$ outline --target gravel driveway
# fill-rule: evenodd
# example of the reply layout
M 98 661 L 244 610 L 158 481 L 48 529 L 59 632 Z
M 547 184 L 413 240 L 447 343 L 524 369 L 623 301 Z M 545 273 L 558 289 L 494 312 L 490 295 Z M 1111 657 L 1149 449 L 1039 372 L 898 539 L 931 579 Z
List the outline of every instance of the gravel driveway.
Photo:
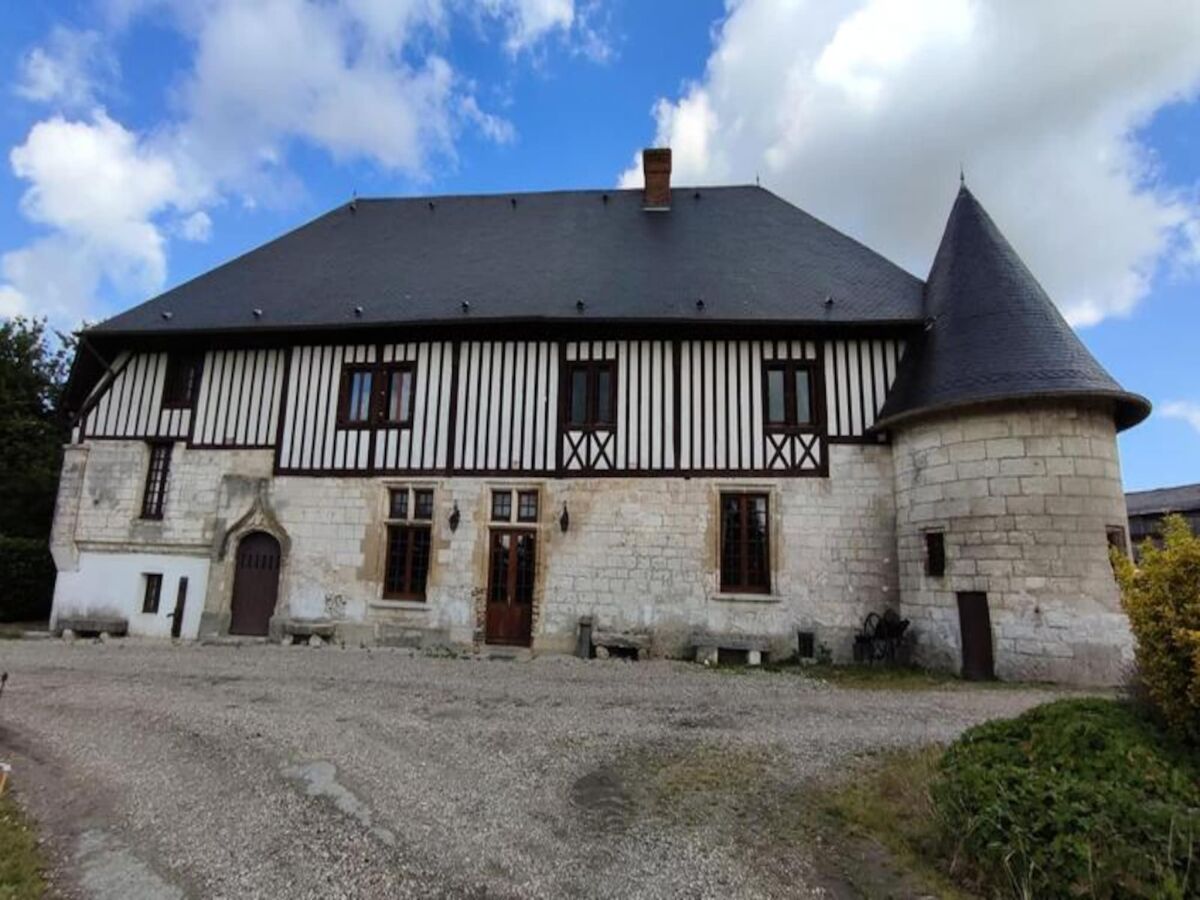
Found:
M 26 641 L 0 643 L 0 667 L 11 674 L 0 704 L 0 758 L 13 762 L 20 797 L 49 836 L 58 891 L 77 897 L 773 897 L 853 895 L 828 864 L 838 848 L 821 847 L 800 816 L 813 779 L 838 771 L 866 750 L 950 739 L 973 722 L 1014 714 L 1050 696 L 1035 689 L 966 689 L 893 693 L 842 690 L 793 674 L 731 674 L 682 663 L 595 661 L 550 656 L 523 661 L 431 658 L 381 650 Z

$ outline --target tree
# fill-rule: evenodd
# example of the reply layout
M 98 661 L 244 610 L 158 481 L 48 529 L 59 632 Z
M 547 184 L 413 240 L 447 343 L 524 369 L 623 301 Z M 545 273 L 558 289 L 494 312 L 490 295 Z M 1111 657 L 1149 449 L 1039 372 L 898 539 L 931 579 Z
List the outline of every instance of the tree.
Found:
M 1184 738 L 1200 745 L 1200 536 L 1193 535 L 1185 518 L 1171 514 L 1163 519 L 1163 542 L 1160 548 L 1148 539 L 1141 547 L 1141 563 L 1135 567 L 1124 555 L 1114 554 L 1114 565 L 1136 643 L 1135 647 L 1139 678 L 1149 698 L 1172 729 Z
M 45 320 L 16 317 L 0 322 L 0 499 L 0 617 L 0 621 L 42 617 L 48 613 L 54 580 L 54 567 L 47 547 L 54 510 L 63 447 L 70 431 L 60 409 L 73 341 L 58 334 L 55 347 L 48 341 Z

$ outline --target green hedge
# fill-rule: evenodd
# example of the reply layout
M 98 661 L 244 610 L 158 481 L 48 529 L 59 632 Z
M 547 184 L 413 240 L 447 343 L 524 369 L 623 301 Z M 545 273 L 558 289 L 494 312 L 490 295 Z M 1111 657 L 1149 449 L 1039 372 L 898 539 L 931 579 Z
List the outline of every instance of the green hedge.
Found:
M 22 538 L 0 535 L 0 621 L 7 622 L 43 620 L 49 617 L 56 570 L 45 539 Z
M 1098 699 L 1071 699 L 1040 706 L 1015 719 L 990 722 L 970 730 L 945 753 L 931 793 L 944 830 L 958 844 L 958 857 L 990 894 L 1020 897 L 1143 897 L 1176 898 L 1200 896 L 1200 759 L 1124 703 Z

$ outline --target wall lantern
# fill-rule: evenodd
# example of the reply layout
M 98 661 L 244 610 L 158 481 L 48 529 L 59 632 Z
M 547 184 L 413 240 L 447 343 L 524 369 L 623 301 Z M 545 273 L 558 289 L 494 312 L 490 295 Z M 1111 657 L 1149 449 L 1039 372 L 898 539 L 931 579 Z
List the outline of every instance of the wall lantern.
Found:
M 453 508 L 449 518 L 449 526 L 452 532 L 456 531 L 461 519 L 461 517 L 457 501 L 454 501 Z
M 567 532 L 570 524 L 570 518 L 566 503 L 564 501 L 562 513 L 559 520 L 560 527 L 562 532 Z

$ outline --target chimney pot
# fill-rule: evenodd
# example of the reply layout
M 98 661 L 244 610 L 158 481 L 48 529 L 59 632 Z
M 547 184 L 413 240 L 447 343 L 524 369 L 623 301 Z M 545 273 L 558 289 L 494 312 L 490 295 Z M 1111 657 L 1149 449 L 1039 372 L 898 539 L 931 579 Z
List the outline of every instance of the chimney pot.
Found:
M 671 189 L 670 180 L 672 165 L 671 152 L 670 148 L 648 148 L 643 151 L 642 158 L 645 183 L 643 199 L 643 208 L 647 210 L 669 210 L 671 201 Z

